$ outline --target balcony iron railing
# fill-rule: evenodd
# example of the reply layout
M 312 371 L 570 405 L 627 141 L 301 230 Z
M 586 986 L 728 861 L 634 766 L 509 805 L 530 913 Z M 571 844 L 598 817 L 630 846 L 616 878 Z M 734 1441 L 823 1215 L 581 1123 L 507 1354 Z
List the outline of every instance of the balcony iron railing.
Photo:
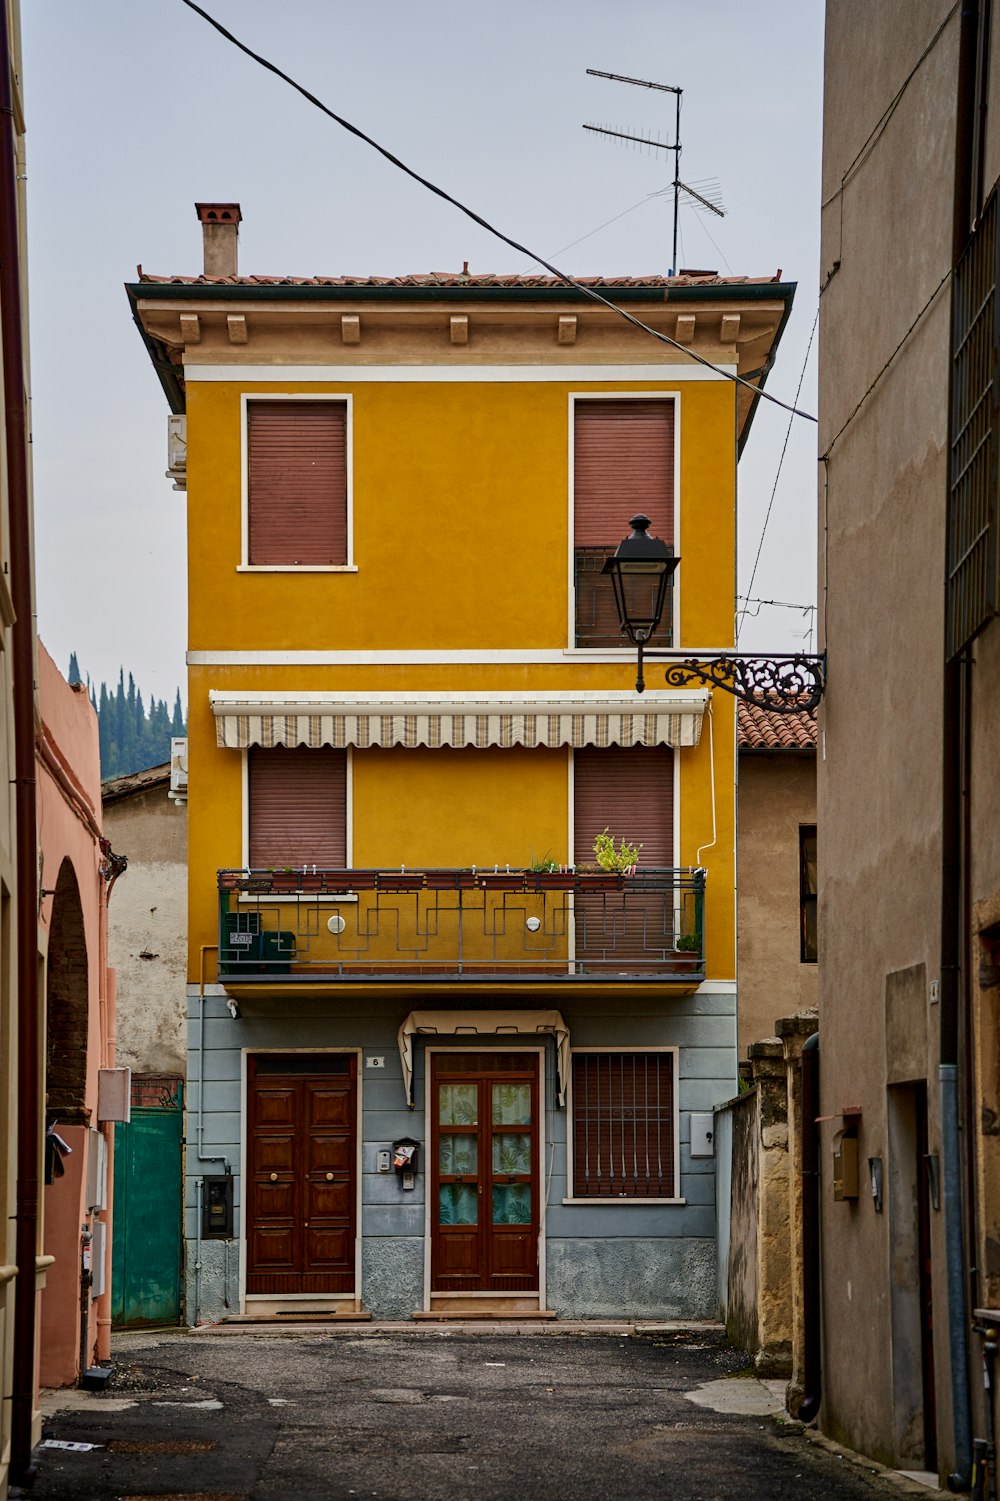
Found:
M 562 871 L 447 869 L 308 869 L 287 871 L 229 870 L 219 871 L 219 979 L 231 983 L 299 983 L 377 980 L 543 981 L 700 981 L 704 976 L 704 870 L 643 868 L 624 875 Z

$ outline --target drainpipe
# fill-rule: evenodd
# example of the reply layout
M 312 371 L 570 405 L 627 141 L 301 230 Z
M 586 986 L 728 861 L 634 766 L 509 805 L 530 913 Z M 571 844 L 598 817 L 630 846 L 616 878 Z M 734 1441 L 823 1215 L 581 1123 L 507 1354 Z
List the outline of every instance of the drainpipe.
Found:
M 819 1135 L 816 1123 L 819 1112 L 820 1033 L 815 1032 L 803 1044 L 801 1067 L 802 1157 L 803 1340 L 804 1347 L 803 1370 L 804 1393 L 797 1415 L 805 1423 L 811 1422 L 818 1414 L 821 1401 L 821 1335 L 820 1250 Z
M 0 308 L 9 520 L 11 595 L 16 618 L 12 634 L 15 816 L 16 820 L 17 1077 L 20 1082 L 17 1115 L 16 1259 L 18 1271 L 15 1287 L 10 1479 L 30 1486 L 35 1474 L 31 1461 L 36 1351 L 36 1265 L 39 1219 L 39 1164 L 42 1127 L 39 1079 L 41 1069 L 37 961 L 38 876 L 36 810 L 33 583 L 27 447 L 26 355 L 22 325 L 19 229 L 22 219 L 18 204 L 10 37 L 5 6 L 0 31 Z
M 942 1196 L 946 1266 L 947 1317 L 954 1468 L 947 1481 L 953 1492 L 969 1489 L 972 1462 L 968 1324 L 960 1136 L 959 1081 L 961 985 L 968 982 L 962 962 L 962 862 L 963 740 L 967 727 L 969 697 L 960 658 L 950 659 L 947 640 L 944 649 L 942 711 L 943 723 L 940 978 L 939 1022 Z M 952 266 L 957 266 L 968 242 L 974 213 L 973 172 L 975 155 L 979 19 L 979 0 L 965 0 L 961 8 L 956 106 L 955 177 L 952 234 Z M 952 409 L 952 377 L 949 373 L 949 415 Z M 954 344 L 948 370 L 954 371 Z

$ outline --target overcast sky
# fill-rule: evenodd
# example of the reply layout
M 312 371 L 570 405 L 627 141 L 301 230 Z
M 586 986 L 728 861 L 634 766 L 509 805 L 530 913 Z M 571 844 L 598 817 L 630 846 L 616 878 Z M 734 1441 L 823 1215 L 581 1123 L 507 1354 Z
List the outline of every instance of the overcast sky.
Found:
M 179 0 L 22 0 L 27 121 L 35 507 L 40 634 L 64 672 L 72 649 L 96 683 L 132 669 L 141 687 L 171 701 L 185 673 L 184 497 L 164 478 L 167 405 L 131 318 L 123 288 L 136 270 L 196 275 L 202 267 L 194 200 L 236 200 L 242 204 L 240 267 L 245 274 L 392 274 L 433 271 L 528 272 L 536 268 L 408 179 L 223 40 Z M 584 121 L 673 139 L 673 97 L 590 78 L 587 67 L 683 86 L 682 177 L 689 182 L 718 178 L 727 218 L 682 213 L 680 265 L 798 281 L 796 304 L 767 389 L 790 400 L 796 393 L 817 308 L 823 7 L 805 0 L 514 0 L 498 7 L 471 0 L 206 0 L 205 8 L 330 105 L 515 238 L 575 274 L 663 274 L 670 262 L 671 195 L 656 196 L 670 179 L 672 159 L 593 136 Z M 740 590 L 759 599 L 815 603 L 816 427 L 795 419 L 752 590 L 750 581 L 789 420 L 762 402 L 740 470 Z M 811 619 L 793 610 L 766 607 L 742 630 L 743 649 L 802 648 Z M 817 350 L 813 343 L 798 404 L 815 413 Z

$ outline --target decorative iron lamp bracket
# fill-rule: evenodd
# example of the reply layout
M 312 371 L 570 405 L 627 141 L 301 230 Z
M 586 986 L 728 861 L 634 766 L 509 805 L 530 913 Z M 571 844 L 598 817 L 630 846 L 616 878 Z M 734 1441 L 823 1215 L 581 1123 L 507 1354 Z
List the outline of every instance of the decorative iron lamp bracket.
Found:
M 825 689 L 826 671 L 825 655 L 798 654 L 778 657 L 759 654 L 736 655 L 722 654 L 704 659 L 690 658 L 674 662 L 666 668 L 666 684 L 671 687 L 684 687 L 694 680 L 720 688 L 738 699 L 771 712 L 785 714 L 812 713 L 820 702 Z M 643 651 L 640 647 L 637 691 L 643 691 L 642 670 Z M 669 657 L 670 653 L 653 651 L 644 655 L 660 658 Z

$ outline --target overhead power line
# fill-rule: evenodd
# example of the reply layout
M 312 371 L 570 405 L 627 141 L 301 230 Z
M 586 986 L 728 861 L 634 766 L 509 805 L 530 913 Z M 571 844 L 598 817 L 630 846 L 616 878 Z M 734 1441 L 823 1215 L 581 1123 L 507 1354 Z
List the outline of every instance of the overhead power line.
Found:
M 815 417 L 781 400 L 737 374 L 719 367 L 659 330 L 653 328 L 591 287 L 577 281 L 535 252 L 508 236 L 462 202 L 409 166 L 357 126 L 338 114 L 276 65 L 249 47 L 193 0 L 182 0 L 183 4 L 199 15 L 232 45 L 293 88 L 309 102 L 347 131 L 370 146 L 391 164 L 432 193 L 450 204 L 482 228 L 517 252 L 538 263 L 559 281 L 612 312 L 665 345 L 677 350 L 693 361 L 796 416 L 816 423 Z

